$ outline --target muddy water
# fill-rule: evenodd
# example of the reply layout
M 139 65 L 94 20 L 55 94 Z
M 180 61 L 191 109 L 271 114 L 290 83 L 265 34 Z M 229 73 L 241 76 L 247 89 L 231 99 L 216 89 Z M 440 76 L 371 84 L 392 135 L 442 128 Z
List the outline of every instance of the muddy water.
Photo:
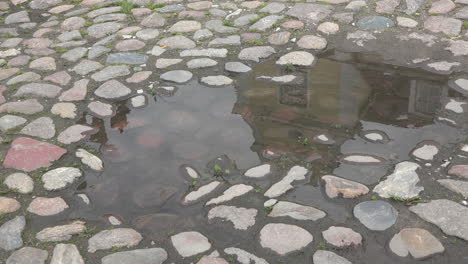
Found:
M 80 184 L 77 193 L 85 193 L 91 198 L 91 207 L 80 207 L 71 216 L 104 223 L 107 215 L 113 215 L 145 234 L 147 246 L 153 241 L 171 251 L 167 236 L 182 231 L 197 230 L 209 237 L 217 249 L 233 246 L 241 247 L 274 263 L 310 263 L 312 254 L 322 241 L 320 232 L 332 225 L 342 225 L 352 228 L 364 236 L 363 248 L 343 250 L 338 253 L 356 263 L 386 263 L 460 263 L 463 254 L 459 249 L 467 246 L 466 242 L 452 238 L 448 239 L 437 229 L 410 214 L 403 204 L 394 203 L 401 214 L 396 225 L 384 232 L 370 232 L 352 217 L 352 207 L 359 202 L 370 199 L 370 195 L 355 200 L 327 199 L 320 184 L 319 176 L 331 173 L 373 186 L 397 162 L 409 158 L 408 153 L 420 140 L 435 140 L 447 146 L 462 141 L 463 134 L 455 128 L 433 120 L 449 92 L 445 86 L 446 78 L 412 69 L 404 69 L 369 61 L 367 55 L 335 53 L 324 55 L 312 69 L 288 67 L 275 67 L 274 60 L 258 64 L 251 73 L 231 76 L 237 79 L 237 87 L 216 88 L 203 86 L 194 81 L 176 87 L 175 93 L 157 91 L 155 95 L 147 95 L 148 106 L 134 110 L 128 102 L 122 102 L 113 118 L 102 120 L 88 118 L 88 122 L 101 127 L 101 132 L 90 139 L 101 153 L 107 169 L 101 174 L 88 174 L 85 182 Z M 232 225 L 216 221 L 209 224 L 206 219 L 207 209 L 203 206 L 206 199 L 194 205 L 184 206 L 179 202 L 187 192 L 213 180 L 213 160 L 222 155 L 230 171 L 223 176 L 226 181 L 223 187 L 209 197 L 215 197 L 231 183 L 244 183 L 254 185 L 256 192 L 235 200 L 231 204 L 259 210 L 256 225 L 247 231 L 233 230 Z M 294 164 L 301 164 L 311 169 L 310 181 L 287 194 L 283 199 L 317 207 L 327 212 L 327 218 L 311 223 L 289 219 L 269 219 L 263 207 L 264 198 L 262 194 L 271 184 L 283 177 L 286 170 Z M 258 232 L 265 223 L 278 221 L 303 226 L 315 236 L 312 248 L 284 258 L 278 258 L 261 248 L 256 240 Z M 440 238 L 448 252 L 426 261 L 397 258 L 389 252 L 387 245 L 391 237 L 403 227 L 424 227 Z M 367 166 L 364 170 L 352 165 L 339 163 L 339 156 L 348 153 L 366 153 L 384 157 L 388 162 L 381 166 Z M 241 177 L 242 171 L 263 162 L 272 162 L 274 169 L 272 176 L 264 180 L 254 181 Z M 372 144 L 362 138 L 363 133 L 377 131 L 383 131 L 398 144 Z M 279 84 L 260 76 L 272 76 L 295 75 L 293 83 Z M 197 170 L 202 178 L 193 181 L 183 168 L 188 165 Z M 315 136 L 325 134 L 331 141 L 322 143 Z M 435 184 L 423 180 L 424 186 Z

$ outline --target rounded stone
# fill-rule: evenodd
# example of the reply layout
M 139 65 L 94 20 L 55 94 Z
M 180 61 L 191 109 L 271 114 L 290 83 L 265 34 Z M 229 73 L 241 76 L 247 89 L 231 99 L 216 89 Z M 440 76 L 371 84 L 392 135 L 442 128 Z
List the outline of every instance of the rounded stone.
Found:
M 275 33 L 269 36 L 268 39 L 269 43 L 273 45 L 284 45 L 288 43 L 291 33 L 287 32 L 277 32 L 279 33 Z
M 4 132 L 22 125 L 27 122 L 27 119 L 24 118 L 19 116 L 13 115 L 5 115 L 0 118 L 0 130 Z
M 17 216 L 11 220 L 7 221 L 0 226 L 0 248 L 7 251 L 12 250 L 19 248 L 23 246 L 22 231 L 23 233 L 26 223 L 25 216 Z
M 62 225 L 51 227 L 46 228 L 37 233 L 36 236 L 37 239 L 43 242 L 53 242 L 66 241 L 72 238 L 73 235 L 79 234 L 85 232 L 86 229 L 85 222 L 81 221 L 76 221 L 66 225 Z
M 339 248 L 343 248 L 351 246 L 356 247 L 360 246 L 362 243 L 362 236 L 358 233 L 349 228 L 332 226 L 326 230 L 322 232 L 324 239 L 330 244 L 334 246 Z
M 52 106 L 51 113 L 55 115 L 58 115 L 63 118 L 73 119 L 76 117 L 76 113 L 77 109 L 76 105 L 72 103 L 57 103 Z
M 229 85 L 233 83 L 233 80 L 230 78 L 226 76 L 222 75 L 218 75 L 214 76 L 210 76 L 202 77 L 201 80 L 202 83 L 207 85 L 214 86 L 222 86 Z
M 51 166 L 52 162 L 58 159 L 67 152 L 67 150 L 48 143 L 24 137 L 19 137 L 13 141 L 3 163 L 4 168 L 13 168 L 27 172 L 35 170 L 39 168 Z
M 162 264 L 168 257 L 167 253 L 164 249 L 160 248 L 149 248 L 147 249 L 140 249 L 129 251 L 113 253 L 102 258 L 102 264 Z
M 333 252 L 329 251 L 322 250 L 318 250 L 314 253 L 313 258 L 313 264 L 352 264 L 351 262 Z
M 85 264 L 85 263 L 76 245 L 72 244 L 59 244 L 57 245 L 56 245 L 53 251 L 53 255 L 50 264 Z
M 54 169 L 42 175 L 42 180 L 44 183 L 44 188 L 49 191 L 53 191 L 62 189 L 71 184 L 78 178 L 82 176 L 82 172 L 78 168 L 70 167 L 62 167 L 60 168 Z
M 428 142 L 423 142 L 425 143 L 420 143 L 410 154 L 416 158 L 427 161 L 432 161 L 439 151 L 439 149 L 436 143 Z
M 309 49 L 320 50 L 325 49 L 327 45 L 327 41 L 324 38 L 312 35 L 306 35 L 302 37 L 301 37 L 297 43 L 298 47 L 305 49 Z
M 44 139 L 50 139 L 55 136 L 56 130 L 55 131 L 55 126 L 52 119 L 48 117 L 39 117 L 24 127 L 19 133 L 23 134 Z
M 388 203 L 384 201 L 366 201 L 360 203 L 354 207 L 353 212 L 355 217 L 366 227 L 371 230 L 382 231 L 387 229 L 392 226 L 396 222 L 398 215 L 397 210 Z
M 193 76 L 193 75 L 191 72 L 183 70 L 173 70 L 175 71 L 170 71 L 163 73 L 160 77 L 162 80 L 174 82 L 179 83 L 184 83 L 189 81 Z
M 255 218 L 257 214 L 257 210 L 253 208 L 248 208 L 250 209 L 240 207 L 220 205 L 211 209 L 208 213 L 208 219 L 212 219 L 217 218 L 225 219 L 233 223 L 235 229 L 240 230 L 246 230 L 255 224 Z
M 418 228 L 404 228 L 390 240 L 389 246 L 392 252 L 401 257 L 406 257 L 409 253 L 416 259 L 420 259 L 425 258 L 434 254 L 441 253 L 445 250 L 443 246 L 438 239 L 426 230 Z
M 159 35 L 159 30 L 155 29 L 147 28 L 149 29 L 144 29 L 139 31 L 136 33 L 136 37 L 141 39 L 144 40 L 148 40 L 157 38 Z
M 331 35 L 336 34 L 339 30 L 339 25 L 335 23 L 329 22 L 323 22 L 325 23 L 321 23 L 317 28 L 317 30 L 323 33 L 328 35 L 331 34 Z
M 312 66 L 316 59 L 313 54 L 303 51 L 294 51 L 280 57 L 276 64 L 281 65 L 288 65 L 307 66 Z
M 65 31 L 79 30 L 81 28 L 85 25 L 86 21 L 84 18 L 80 17 L 71 17 L 64 20 L 61 26 L 61 28 Z
M 172 244 L 180 255 L 183 257 L 188 257 L 199 254 L 208 250 L 211 248 L 211 244 L 205 236 L 198 232 L 192 232 L 185 232 L 177 234 L 171 237 Z
M 63 211 L 69 207 L 64 200 L 60 197 L 51 198 L 43 197 L 37 197 L 32 201 L 27 209 L 27 211 L 40 216 L 48 216 L 55 215 Z
M 402 27 L 413 28 L 417 26 L 418 24 L 418 22 L 417 21 L 410 18 L 402 17 L 397 17 L 397 21 L 398 25 Z
M 190 39 L 186 37 L 177 35 L 177 36 L 168 37 L 160 40 L 157 44 L 161 46 L 165 46 L 169 49 L 191 49 L 196 47 L 196 43 Z
M 304 23 L 302 21 L 296 20 L 287 20 L 289 21 L 285 21 L 281 26 L 288 29 L 300 29 L 304 27 Z
M 16 211 L 21 207 L 20 203 L 16 200 L 12 198 L 4 197 L 0 197 L 0 215 L 5 214 L 11 213 Z
M 293 225 L 278 223 L 271 223 L 264 226 L 260 232 L 260 243 L 262 247 L 270 249 L 277 254 L 283 256 L 288 254 L 292 252 L 300 250 L 310 244 L 313 240 L 313 236 L 306 230 L 300 227 Z
M 240 62 L 227 62 L 225 65 L 225 70 L 231 72 L 239 73 L 243 73 L 248 72 L 252 70 L 252 68 Z
M 46 261 L 48 257 L 48 252 L 45 250 L 35 248 L 31 247 L 24 247 L 12 253 L 8 259 L 6 260 L 6 264 L 44 264 Z
M 125 247 L 129 248 L 135 246 L 139 244 L 143 238 L 140 233 L 130 228 L 115 228 L 117 229 L 105 230 L 98 233 L 89 239 L 88 244 L 88 252 L 93 253 L 99 250 L 103 250 L 110 249 L 114 247 Z
M 13 190 L 23 194 L 30 193 L 33 191 L 34 186 L 34 182 L 31 177 L 26 174 L 22 173 L 14 173 L 8 176 L 7 176 L 3 183 L 11 190 Z
M 187 62 L 187 67 L 191 69 L 205 68 L 208 67 L 216 66 L 218 63 L 218 62 L 212 59 L 206 58 L 201 58 L 197 59 L 193 59 Z
M 321 179 L 325 181 L 325 190 L 328 197 L 332 198 L 336 198 L 340 194 L 342 194 L 343 198 L 354 198 L 363 195 L 367 194 L 369 191 L 368 187 L 360 183 L 341 178 L 331 175 L 324 175 Z
M 115 48 L 120 51 L 130 51 L 142 49 L 145 45 L 145 43 L 139 40 L 134 39 L 130 39 L 128 40 L 124 40 L 120 41 L 116 44 Z
M 390 19 L 386 17 L 380 16 L 368 16 L 361 18 L 356 24 L 357 27 L 364 30 L 376 30 L 388 28 L 394 26 L 394 22 Z
M 201 29 L 201 25 L 198 21 L 182 20 L 177 22 L 168 29 L 168 32 L 183 32 L 181 33 L 196 31 L 200 29 Z
M 113 116 L 114 112 L 113 106 L 110 104 L 105 103 L 98 101 L 93 101 L 88 104 L 88 108 L 92 114 L 98 117 L 103 118 L 109 117 Z
M 29 68 L 40 71 L 52 71 L 56 70 L 56 63 L 54 58 L 50 57 L 43 57 L 34 60 L 30 62 L 29 67 Z
M 449 168 L 451 169 L 448 170 L 448 174 L 457 176 L 463 178 L 468 179 L 468 165 L 455 165 Z
M 116 80 L 109 80 L 103 84 L 97 89 L 94 92 L 94 94 L 100 97 L 111 100 L 115 100 L 123 98 L 127 96 L 131 93 L 131 90 L 127 87 L 118 81 Z

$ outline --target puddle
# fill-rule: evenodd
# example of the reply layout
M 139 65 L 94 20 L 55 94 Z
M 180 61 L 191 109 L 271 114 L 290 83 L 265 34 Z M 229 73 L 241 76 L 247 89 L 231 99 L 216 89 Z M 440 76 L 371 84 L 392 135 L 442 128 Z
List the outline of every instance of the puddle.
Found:
M 276 67 L 273 60 L 258 64 L 252 72 L 237 76 L 238 88 L 215 88 L 203 86 L 194 81 L 178 87 L 172 96 L 161 95 L 148 96 L 148 106 L 134 110 L 127 101 L 121 103 L 114 118 L 103 120 L 89 118 L 88 122 L 101 127 L 100 133 L 90 139 L 98 145 L 107 168 L 101 175 L 89 175 L 77 192 L 88 194 L 92 202 L 90 209 L 80 208 L 72 216 L 102 221 L 106 215 L 112 214 L 139 230 L 145 232 L 151 240 L 164 241 L 170 233 L 191 230 L 203 231 L 220 248 L 244 241 L 260 256 L 269 256 L 268 252 L 257 245 L 255 235 L 268 220 L 262 208 L 265 199 L 262 194 L 270 185 L 280 179 L 289 167 L 297 163 L 312 168 L 311 182 L 284 196 L 287 200 L 305 203 L 327 211 L 329 216 L 313 232 L 315 245 L 320 242 L 320 231 L 333 224 L 358 223 L 349 216 L 356 201 L 330 200 L 324 195 L 318 177 L 325 174 L 333 174 L 367 184 L 377 183 L 379 178 L 385 175 L 392 164 L 408 159 L 412 148 L 422 140 L 434 140 L 443 145 L 458 142 L 464 137 L 460 130 L 443 122 L 432 121 L 451 92 L 446 87 L 446 77 L 411 69 L 404 69 L 368 61 L 370 55 L 337 53 L 323 56 L 313 68 Z M 244 183 L 254 185 L 258 192 L 231 202 L 236 205 L 260 209 L 255 227 L 249 232 L 239 232 L 226 225 L 207 223 L 205 201 L 189 206 L 182 205 L 181 200 L 191 187 L 198 187 L 212 180 L 213 159 L 225 154 L 237 164 L 223 177 L 230 183 Z M 370 233 L 364 227 L 353 225 L 367 240 L 368 248 L 349 253 L 349 260 L 389 254 L 385 245 L 390 238 L 391 230 L 381 238 L 363 234 Z M 240 172 L 266 161 L 275 165 L 273 175 L 264 180 L 252 181 L 241 177 Z M 342 155 L 355 153 L 374 155 L 386 160 L 382 164 L 361 166 L 339 162 Z M 277 83 L 267 78 L 295 74 L 293 83 Z M 202 175 L 201 179 L 193 181 L 184 169 L 188 164 Z M 309 256 L 309 252 L 286 258 L 293 262 Z M 447 256 L 435 256 L 430 263 L 443 263 Z M 366 134 L 382 139 L 378 142 L 371 142 Z M 381 263 L 395 263 L 390 256 Z M 404 259 L 401 263 L 413 263 L 411 259 Z M 219 191 L 209 196 L 216 197 Z M 288 223 L 292 219 L 281 219 Z

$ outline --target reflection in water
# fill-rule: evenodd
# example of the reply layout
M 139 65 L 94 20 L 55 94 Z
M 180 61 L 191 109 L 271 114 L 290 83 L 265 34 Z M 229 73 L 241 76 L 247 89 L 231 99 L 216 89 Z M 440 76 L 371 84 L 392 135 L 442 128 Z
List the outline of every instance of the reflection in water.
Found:
M 279 154 L 288 154 L 295 158 L 294 162 L 313 162 L 314 177 L 332 172 L 336 166 L 338 151 L 345 153 L 359 152 L 362 145 L 352 143 L 350 139 L 359 133 L 360 125 L 365 130 L 370 131 L 398 126 L 395 135 L 388 133 L 391 137 L 418 139 L 419 131 L 412 131 L 411 138 L 405 134 L 408 126 L 420 127 L 432 123 L 431 119 L 447 95 L 443 80 L 437 76 L 408 69 L 397 69 L 391 66 L 367 61 L 368 57 L 352 54 L 320 58 L 314 68 L 308 69 L 275 66 L 274 61 L 258 64 L 254 71 L 242 76 L 238 82 L 238 89 L 204 87 L 194 81 L 177 87 L 177 92 L 172 97 L 160 97 L 157 101 L 149 100 L 149 105 L 140 109 L 132 109 L 127 102 L 122 102 L 113 118 L 104 121 L 93 118 L 92 124 L 100 127 L 100 132 L 92 137 L 92 141 L 101 144 L 100 149 L 107 168 L 102 175 L 94 177 L 88 175 L 86 191 L 92 199 L 94 208 L 75 213 L 79 216 L 96 219 L 110 213 L 119 216 L 139 229 L 146 230 L 152 239 L 162 239 L 160 232 L 180 231 L 189 228 L 205 229 L 207 235 L 225 241 L 236 240 L 231 236 L 244 236 L 247 234 L 218 234 L 208 225 L 202 203 L 187 207 L 179 203 L 191 184 L 200 186 L 212 180 L 211 168 L 213 159 L 224 154 L 236 162 L 239 168 L 246 169 L 268 159 L 273 159 L 278 171 L 268 179 L 251 183 L 265 189 L 282 175 L 283 164 L 290 165 Z M 308 196 L 314 194 L 313 200 L 322 195 L 321 190 L 313 186 L 302 187 L 302 192 L 288 194 L 288 199 L 312 200 Z M 202 177 L 194 183 L 180 168 L 187 163 L 201 173 Z M 333 219 L 346 219 L 346 209 L 329 201 L 324 206 L 338 211 L 331 214 Z M 326 145 L 310 140 L 321 134 L 327 134 L 337 144 Z M 268 78 L 294 74 L 295 78 L 291 83 L 277 83 Z M 262 207 L 263 200 L 260 195 L 249 200 L 249 207 Z M 243 182 L 235 169 L 226 179 L 231 182 Z M 389 149 L 384 153 L 376 153 L 391 161 L 396 150 Z M 342 150 L 336 147 L 346 141 Z M 445 131 L 443 127 L 433 131 Z M 363 175 L 359 170 L 356 175 Z
M 447 93 L 447 89 L 442 79 L 437 76 L 408 69 L 395 69 L 390 66 L 370 64 L 365 64 L 359 61 L 360 57 L 356 55 L 356 60 L 345 62 L 336 61 L 325 58 L 319 59 L 315 67 L 308 69 L 295 69 L 278 67 L 274 64 L 274 60 L 258 65 L 255 71 L 249 74 L 239 85 L 240 96 L 235 109 L 241 109 L 247 105 L 251 111 L 258 115 L 271 117 L 285 122 L 301 124 L 344 125 L 353 127 L 362 117 L 372 119 L 372 115 L 377 115 L 380 122 L 393 122 L 409 114 L 414 114 L 430 118 L 440 106 L 440 102 Z M 265 77 L 259 80 L 258 76 L 277 76 L 293 74 L 301 81 L 288 84 L 284 84 L 265 81 Z
M 204 178 L 197 180 L 199 184 L 210 181 L 212 176 L 206 173 L 208 162 L 221 155 L 226 154 L 242 168 L 247 168 L 260 163 L 258 155 L 250 150 L 254 142 L 252 130 L 240 115 L 232 114 L 232 108 L 237 98 L 235 90 L 227 88 L 208 88 L 193 82 L 179 87 L 177 93 L 170 97 L 159 97 L 157 101 L 150 100 L 148 107 L 133 110 L 128 102 L 122 102 L 117 108 L 116 115 L 109 120 L 93 119 L 89 121 L 100 128 L 100 133 L 94 135 L 91 140 L 100 143 L 100 150 L 107 168 L 98 178 L 87 177 L 87 191 L 95 207 L 88 212 L 81 212 L 87 217 L 93 218 L 96 213 L 103 215 L 110 213 L 116 214 L 125 219 L 130 219 L 150 213 L 163 212 L 179 215 L 181 205 L 179 201 L 186 192 L 191 180 L 187 177 L 181 177 L 180 168 L 183 164 L 188 164 L 201 172 Z M 189 214 L 201 214 L 200 210 L 192 212 L 184 211 Z

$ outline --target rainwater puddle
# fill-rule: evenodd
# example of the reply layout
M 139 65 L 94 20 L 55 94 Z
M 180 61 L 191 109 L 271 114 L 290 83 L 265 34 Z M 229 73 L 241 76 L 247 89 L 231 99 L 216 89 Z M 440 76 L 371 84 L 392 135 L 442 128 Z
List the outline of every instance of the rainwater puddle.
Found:
M 321 240 L 320 232 L 332 225 L 347 225 L 363 235 L 367 246 L 361 249 L 340 252 L 355 264 L 357 259 L 371 259 L 378 255 L 382 263 L 416 263 L 410 259 L 401 260 L 391 254 L 386 247 L 387 242 L 398 229 L 414 222 L 407 211 L 400 216 L 406 222 L 384 232 L 378 237 L 373 235 L 351 216 L 353 207 L 357 202 L 371 199 L 369 195 L 352 201 L 341 199 L 328 199 L 318 178 L 326 174 L 332 174 L 366 184 L 371 189 L 395 163 L 410 159 L 410 151 L 421 141 L 435 141 L 444 146 L 463 141 L 463 133 L 447 120 L 434 121 L 436 116 L 456 120 L 441 110 L 448 96 L 458 96 L 447 89 L 445 76 L 373 62 L 371 55 L 338 53 L 321 57 L 312 69 L 276 66 L 273 60 L 258 64 L 251 73 L 230 76 L 237 79 L 237 87 L 214 88 L 201 85 L 196 81 L 176 86 L 176 91 L 170 96 L 159 93 L 155 96 L 147 95 L 148 104 L 145 108 L 132 109 L 129 102 L 122 102 L 113 118 L 104 120 L 94 119 L 90 122 L 102 129 L 90 139 L 99 146 L 106 168 L 101 175 L 89 175 L 77 192 L 88 194 L 92 205 L 74 211 L 72 216 L 85 218 L 91 221 L 105 221 L 107 215 L 117 216 L 127 225 L 136 228 L 158 244 L 167 242 L 167 235 L 195 229 L 208 237 L 218 249 L 238 245 L 271 261 L 276 258 L 259 246 L 257 234 L 266 222 L 292 223 L 306 227 L 314 236 L 313 248 L 317 248 Z M 310 179 L 285 195 L 282 199 L 316 207 L 326 212 L 328 217 L 317 222 L 306 223 L 288 218 L 270 219 L 262 204 L 267 200 L 262 193 L 284 176 L 286 171 L 296 163 L 311 169 Z M 232 183 L 250 184 L 256 190 L 227 204 L 259 209 L 255 226 L 246 231 L 233 230 L 231 223 L 209 222 L 206 217 L 208 210 L 204 205 L 207 200 L 217 196 Z M 212 181 L 214 164 L 220 164 L 226 183 L 195 205 L 182 205 L 181 201 L 188 192 Z M 273 172 L 263 180 L 254 180 L 241 176 L 246 169 L 267 162 L 272 164 Z M 380 158 L 382 163 L 363 166 L 340 161 L 346 156 L 356 153 Z M 284 263 L 306 263 L 313 251 L 287 256 Z M 434 257 L 431 262 L 418 263 L 441 263 L 458 254 L 454 247 L 449 254 Z M 201 174 L 199 179 L 191 179 L 184 166 L 189 166 Z M 295 78 L 291 83 L 277 83 L 271 77 Z M 428 224 L 421 224 L 438 237 L 442 236 L 438 230 Z M 212 160 L 225 154 L 222 162 Z

